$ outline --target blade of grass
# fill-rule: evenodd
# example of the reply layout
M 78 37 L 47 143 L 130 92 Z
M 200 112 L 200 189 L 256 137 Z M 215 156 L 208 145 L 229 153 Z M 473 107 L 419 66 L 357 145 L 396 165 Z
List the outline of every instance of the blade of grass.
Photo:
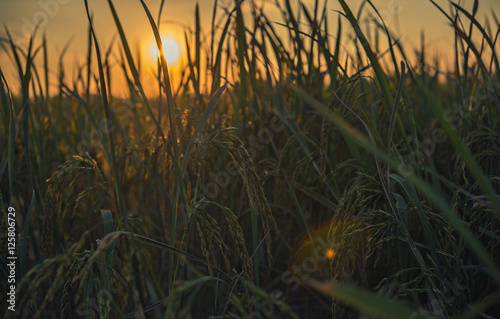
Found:
M 410 318 L 414 319 L 419 318 L 432 318 L 428 315 L 423 313 L 419 310 L 414 310 L 405 306 L 401 303 L 393 300 L 382 297 L 360 289 L 340 284 L 327 282 L 309 281 L 307 285 L 326 295 L 344 302 L 361 310 L 365 314 L 379 318 L 391 318 L 395 319 Z
M 31 158 L 29 130 L 31 113 L 31 110 L 29 98 L 29 86 L 31 78 L 32 52 L 33 41 L 34 33 L 30 38 L 29 46 L 26 58 L 26 63 L 22 80 L 22 105 L 27 108 L 23 115 L 23 127 L 24 149 L 27 163 L 29 180 L 30 184 L 30 189 L 34 189 L 35 185 L 33 174 L 33 170 Z M 22 73 L 22 69 L 20 72 Z
M 32 196 L 31 202 L 26 216 L 25 221 L 24 227 L 22 235 L 22 239 L 20 247 L 20 253 L 21 275 L 20 279 L 21 278 L 26 274 L 27 268 L 27 260 L 28 256 L 27 251 L 27 244 L 29 232 L 29 228 L 31 217 L 32 212 L 35 204 L 36 199 L 35 196 L 35 191 L 33 191 Z M 18 281 L 20 280 L 19 278 Z
M 392 110 L 389 128 L 389 130 L 387 142 L 387 155 L 389 158 L 391 151 L 392 145 L 392 141 L 394 129 L 396 116 L 398 111 L 403 90 L 405 75 L 405 64 L 402 60 L 401 63 L 401 72 L 399 84 L 398 89 L 396 96 L 395 103 Z M 388 166 L 387 169 L 387 179 L 389 175 L 390 166 Z M 387 185 L 389 186 L 390 184 L 388 179 Z
M 164 79 L 164 88 L 167 99 L 167 105 L 169 112 L 168 112 L 173 149 L 174 155 L 175 169 L 178 183 L 182 194 L 183 202 L 186 203 L 186 197 L 183 179 L 180 173 L 180 154 L 175 123 L 175 104 L 173 98 L 167 63 L 163 51 L 163 47 L 159 31 L 149 10 L 143 0 L 140 1 L 148 18 L 154 34 L 158 51 L 160 54 L 160 58 Z
M 429 97 L 429 103 L 442 127 L 445 131 L 453 144 L 471 172 L 478 182 L 481 188 L 485 193 L 493 204 L 495 208 L 494 213 L 500 216 L 500 199 L 477 163 L 470 151 L 464 144 L 450 123 L 445 119 L 442 107 L 433 99 L 430 91 L 421 81 L 417 81 L 418 84 L 423 93 Z
M 201 59 L 201 31 L 200 22 L 199 5 L 197 2 L 195 10 L 195 66 L 196 72 L 195 89 L 195 93 L 198 101 L 201 101 L 200 90 L 200 84 L 202 71 L 200 67 Z
M 468 47 L 467 49 L 471 49 L 476 56 L 478 65 L 482 71 L 485 78 L 485 79 L 489 79 L 489 74 L 486 67 L 483 62 L 483 60 L 480 53 L 472 42 L 470 38 L 463 31 L 458 25 L 456 21 L 449 16 L 435 1 L 431 0 L 429 0 L 440 12 L 444 14 L 444 15 L 451 23 L 458 35 L 467 43 Z
M 107 152 L 110 159 L 112 172 L 114 181 L 114 186 L 117 198 L 120 215 L 123 218 L 127 216 L 125 203 L 123 195 L 123 191 L 120 183 L 120 179 L 116 157 L 116 152 L 114 143 L 114 139 L 111 133 L 110 128 L 111 115 L 109 109 L 107 92 L 104 73 L 99 45 L 93 28 L 93 24 L 88 7 L 88 0 L 85 0 L 85 7 L 94 42 L 98 64 L 101 96 L 104 107 L 104 122 L 106 134 L 108 142 L 108 150 Z
M 151 107 L 148 99 L 146 95 L 142 84 L 140 78 L 138 71 L 136 67 L 135 62 L 132 56 L 130 48 L 119 18 L 116 11 L 114 6 L 111 0 L 107 1 L 112 12 L 113 18 L 118 31 L 127 62 L 134 81 L 135 86 L 138 88 L 141 98 L 145 105 L 161 137 L 166 144 L 166 138 L 160 123 L 157 118 L 154 114 Z
M 388 116 L 391 112 L 389 111 L 394 103 L 391 93 L 389 84 L 386 75 L 381 66 L 376 56 L 372 50 L 369 43 L 361 29 L 355 17 L 347 4 L 344 0 L 338 0 L 340 3 L 345 13 L 345 15 L 353 27 L 356 34 L 362 46 L 372 65 L 380 86 L 382 91 L 387 112 Z
M 148 8 L 143 0 L 140 1 L 147 16 L 154 34 L 161 64 L 163 75 L 164 89 L 167 100 L 168 113 L 168 117 L 170 125 L 169 129 L 171 137 L 174 156 L 173 163 L 176 178 L 177 188 L 176 192 L 181 194 L 182 204 L 188 205 L 186 190 L 180 167 L 180 154 L 176 130 L 175 119 L 175 106 L 172 93 L 167 63 L 164 55 L 163 46 L 158 29 Z M 170 228 L 170 239 L 172 243 L 175 241 L 175 228 L 177 225 L 177 199 L 173 203 Z M 172 272 L 173 265 L 173 254 L 170 254 L 170 258 L 169 277 L 171 281 L 169 287 L 173 287 L 175 280 L 175 274 L 176 274 L 180 263 L 180 259 L 178 259 L 175 267 L 175 273 Z M 187 213 L 182 210 L 182 215 L 185 221 L 188 221 Z
M 221 274 L 225 277 L 233 284 L 233 278 L 220 269 L 206 262 L 206 261 L 188 253 L 175 247 L 141 235 L 136 234 L 131 232 L 123 231 L 116 231 L 109 233 L 101 239 L 100 245 L 104 248 L 99 248 L 93 256 L 91 256 L 87 262 L 87 265 L 91 265 L 96 259 L 100 253 L 99 249 L 106 249 L 106 247 L 112 244 L 122 236 L 132 237 L 140 243 L 153 247 L 160 249 L 167 250 L 176 254 L 184 256 L 189 259 L 193 261 L 204 265 L 216 271 Z
M 223 30 L 219 39 L 219 43 L 214 64 L 212 66 L 213 74 L 211 90 L 211 94 L 212 96 L 220 86 L 220 70 L 222 65 L 221 60 L 223 51 L 223 47 L 229 28 L 232 16 L 235 11 L 240 7 L 244 0 L 240 0 L 235 6 L 232 11 L 227 14 L 226 22 L 224 26 Z M 215 8 L 214 10 L 214 18 L 215 16 Z M 212 37 L 213 39 L 213 34 Z
M 373 152 L 381 159 L 388 162 L 392 167 L 396 167 L 400 175 L 404 176 L 408 175 L 407 179 L 411 183 L 446 217 L 457 231 L 461 234 L 473 253 L 488 267 L 492 277 L 500 284 L 500 270 L 497 265 L 490 257 L 488 253 L 479 241 L 465 225 L 463 221 L 453 210 L 446 201 L 439 191 L 415 174 L 408 174 L 408 171 L 403 163 L 399 163 L 386 157 L 384 152 L 380 150 L 369 142 L 361 133 L 336 114 L 331 113 L 328 109 L 319 102 L 302 92 L 301 96 L 308 104 L 319 112 L 335 125 L 340 130 L 353 137 L 351 140 L 364 149 Z M 486 186 L 492 187 L 486 180 Z M 497 196 L 492 200 L 500 200 Z M 458 146 L 464 148 L 460 142 Z
M 12 206 L 13 204 L 13 186 L 14 164 L 15 145 L 16 133 L 16 127 L 12 97 L 9 87 L 5 78 L 3 72 L 0 67 L 0 75 L 5 86 L 7 91 L 9 102 L 10 111 L 9 128 L 9 133 L 7 153 L 8 163 L 9 193 L 10 191 L 9 198 L 9 205 Z

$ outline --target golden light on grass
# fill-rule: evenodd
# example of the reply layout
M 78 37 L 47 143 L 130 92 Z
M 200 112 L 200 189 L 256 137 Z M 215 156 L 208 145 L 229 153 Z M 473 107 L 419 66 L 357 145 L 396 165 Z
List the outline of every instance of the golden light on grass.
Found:
M 179 45 L 177 41 L 173 36 L 168 35 L 164 35 L 161 37 L 163 48 L 163 52 L 166 60 L 169 65 L 174 64 L 179 60 L 180 56 L 180 49 Z M 156 43 L 153 38 L 149 45 L 149 54 L 152 61 L 154 61 L 158 58 L 159 52 Z
M 41 319 L 90 315 L 113 318 L 130 312 L 146 318 L 148 308 L 165 317 L 260 317 L 315 318 L 360 316 L 397 318 L 462 317 L 472 314 L 470 304 L 479 305 L 485 317 L 495 317 L 500 271 L 496 256 L 500 256 L 497 234 L 500 208 L 498 169 L 500 108 L 498 43 L 495 28 L 474 18 L 479 0 L 471 13 L 453 3 L 449 14 L 440 7 L 453 47 L 449 70 L 438 61 L 426 61 L 430 53 L 424 36 L 419 47 L 413 46 L 399 30 L 391 31 L 392 20 L 383 20 L 384 7 L 363 6 L 356 13 L 342 0 L 343 13 L 337 13 L 324 1 L 317 1 L 313 12 L 309 1 L 299 0 L 292 6 L 288 1 L 214 4 L 212 20 L 203 7 L 204 24 L 197 4 L 194 19 L 178 22 L 178 12 L 168 5 L 168 13 L 150 12 L 144 0 L 133 15 L 150 23 L 148 34 L 129 16 L 119 17 L 112 0 L 106 0 L 113 17 L 91 17 L 98 5 L 84 2 L 88 22 L 79 42 L 68 48 L 57 38 L 34 36 L 26 41 L 13 34 L 20 26 L 5 27 L 0 60 L 0 126 L 2 207 L 22 211 L 20 216 L 3 217 L 0 228 L 14 238 L 31 238 L 9 246 L 0 243 L 1 256 L 12 255 L 8 294 L 9 311 L 29 313 Z M 104 22 L 117 39 L 99 44 Z M 108 297 L 124 307 L 100 304 L 104 285 Z M 0 318 L 11 317 L 4 308 L 0 306 Z M 4 72 L 14 73 L 12 82 L 4 78 Z M 154 39 L 164 42 L 159 52 Z M 117 11 L 126 12 L 125 0 Z M 19 217 L 24 230 L 17 232 Z M 63 23 L 63 32 L 73 24 Z M 164 32 L 157 31 L 161 20 Z M 477 271 L 468 265 L 481 265 Z

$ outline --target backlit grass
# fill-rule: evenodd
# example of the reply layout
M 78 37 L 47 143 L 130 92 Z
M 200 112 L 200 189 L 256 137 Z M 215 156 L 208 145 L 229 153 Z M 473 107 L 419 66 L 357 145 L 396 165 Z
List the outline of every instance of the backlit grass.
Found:
M 331 13 L 326 3 L 316 1 L 312 9 L 300 2 L 280 1 L 265 4 L 279 10 L 282 19 L 276 22 L 258 2 L 237 2 L 225 9 L 215 3 L 210 31 L 202 29 L 197 5 L 192 28 L 185 31 L 186 64 L 173 74 L 162 52 L 155 70 L 146 70 L 125 33 L 114 2 L 108 1 L 117 35 L 113 43 L 100 43 L 88 3 L 84 1 L 89 23 L 88 43 L 80 48 L 86 58 L 71 77 L 62 50 L 59 66 L 48 66 L 47 46 L 51 38 L 35 34 L 27 47 L 17 45 L 6 28 L 0 43 L 16 67 L 19 83 L 8 83 L 0 67 L 0 187 L 2 218 L 1 233 L 5 234 L 7 207 L 16 207 L 18 235 L 17 306 L 16 314 L 6 311 L 4 296 L 0 314 L 15 318 L 350 318 L 495 317 L 499 314 L 500 252 L 500 113 L 498 43 L 499 26 L 494 12 L 488 24 L 476 19 L 477 1 L 471 11 L 453 3 L 451 11 L 432 2 L 450 24 L 449 35 L 455 42 L 452 70 L 432 61 L 424 44 L 416 50 L 398 41 L 369 0 L 355 13 L 344 0 L 339 0 L 344 12 Z M 158 21 L 145 2 L 141 1 L 159 52 L 163 51 Z M 7 275 L 6 236 L 0 242 L 2 278 Z M 143 72 L 154 72 L 156 96 L 144 82 Z M 115 82 L 123 83 L 129 96 L 120 99 L 112 91 Z M 367 12 L 372 19 L 357 19 Z M 57 70 L 55 84 L 50 70 Z M 0 286 L 3 297 L 8 287 Z

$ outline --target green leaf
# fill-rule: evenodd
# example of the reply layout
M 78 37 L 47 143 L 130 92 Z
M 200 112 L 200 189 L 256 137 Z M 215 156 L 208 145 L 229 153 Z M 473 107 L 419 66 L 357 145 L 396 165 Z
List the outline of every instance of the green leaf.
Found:
M 360 310 L 365 314 L 379 318 L 400 319 L 404 319 L 431 318 L 431 317 L 416 310 L 409 308 L 401 303 L 394 300 L 388 299 L 360 289 L 335 283 L 311 281 L 306 284 L 326 295 L 343 302 Z
M 20 249 L 20 254 L 21 274 L 21 278 L 26 274 L 27 268 L 27 244 L 29 232 L 29 229 L 30 221 L 32 213 L 35 203 L 36 199 L 35 195 L 35 191 L 33 191 L 31 201 L 26 218 L 22 235 L 22 239 Z

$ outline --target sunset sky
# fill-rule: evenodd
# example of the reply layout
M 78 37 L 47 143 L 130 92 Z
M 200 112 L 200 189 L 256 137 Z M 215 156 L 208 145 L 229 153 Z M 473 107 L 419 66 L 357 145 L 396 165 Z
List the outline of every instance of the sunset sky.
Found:
M 14 1 L 0 0 L 1 5 L 0 18 L 1 22 L 6 25 L 19 43 L 26 48 L 30 33 L 36 23 L 41 22 L 41 28 L 36 37 L 40 43 L 42 34 L 47 34 L 48 44 L 51 55 L 53 70 L 57 65 L 54 60 L 68 41 L 72 39 L 65 61 L 71 66 L 82 62 L 86 53 L 88 24 L 83 0 L 18 0 Z M 444 16 L 427 0 L 373 0 L 389 28 L 401 36 L 409 51 L 420 45 L 420 34 L 423 29 L 426 36 L 426 42 L 431 51 L 444 55 L 450 51 L 453 33 Z M 214 0 L 191 0 L 175 1 L 166 1 L 162 17 L 161 31 L 183 42 L 183 25 L 194 25 L 194 9 L 197 1 L 200 5 L 201 21 L 205 31 L 209 32 Z M 140 45 L 142 53 L 146 56 L 151 52 L 149 47 L 153 38 L 150 26 L 139 0 L 121 0 L 114 2 L 128 38 L 134 48 Z M 106 0 L 89 0 L 90 9 L 93 13 L 96 31 L 100 42 L 105 47 L 117 32 Z M 492 11 L 500 12 L 500 0 L 480 0 L 478 16 L 480 22 Z M 334 29 L 338 13 L 333 10 L 342 10 L 337 0 L 328 1 L 330 25 Z M 0 66 L 9 77 L 14 73 L 11 63 L 0 47 Z M 156 19 L 161 0 L 145 0 Z M 355 13 L 359 7 L 361 0 L 352 0 L 347 2 Z M 436 2 L 449 11 L 448 1 L 438 0 Z M 461 2 L 469 11 L 473 4 L 473 0 Z M 234 1 L 219 1 L 219 6 L 226 6 Z M 305 0 L 311 9 L 315 0 Z M 268 2 L 265 7 L 270 9 L 275 6 Z M 2 28 L 0 36 L 5 38 L 6 32 Z M 270 18 L 278 12 L 270 10 Z M 297 2 L 291 0 L 292 6 L 297 7 Z M 280 21 L 280 17 L 276 14 L 276 21 Z M 399 3 L 399 9 L 394 5 Z M 220 16 L 223 10 L 218 10 Z M 344 30 L 348 29 L 346 22 Z M 244 8 L 250 8 L 247 4 Z

